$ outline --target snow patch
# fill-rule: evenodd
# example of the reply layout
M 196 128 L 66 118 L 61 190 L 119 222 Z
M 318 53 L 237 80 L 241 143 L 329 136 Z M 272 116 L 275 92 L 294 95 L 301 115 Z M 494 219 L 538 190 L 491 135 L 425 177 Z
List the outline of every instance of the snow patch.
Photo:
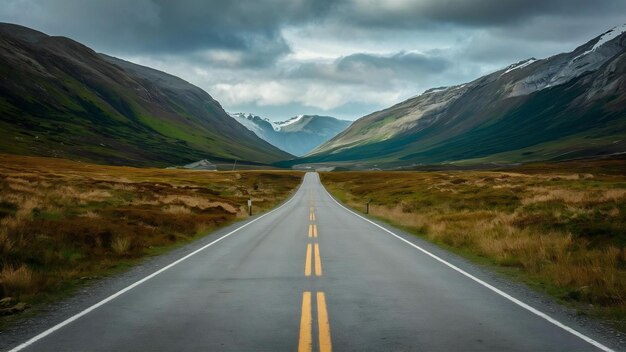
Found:
M 616 39 L 626 32 L 626 24 L 615 28 L 599 36 L 594 45 L 588 45 L 589 49 L 583 53 L 574 57 L 573 53 L 554 56 L 546 60 L 544 64 L 538 66 L 538 70 L 534 70 L 531 75 L 515 82 L 510 92 L 509 96 L 517 96 L 529 94 L 533 92 L 549 88 L 563 84 L 587 72 L 591 72 L 597 70 L 605 63 L 624 49 L 624 45 L 616 42 Z M 612 43 L 607 45 L 608 41 Z
M 537 61 L 538 60 L 534 58 L 530 58 L 530 59 L 524 61 L 518 62 L 520 63 L 513 64 L 507 67 L 506 71 L 501 74 L 503 75 L 518 69 L 523 68 Z
M 228 113 L 231 117 L 236 118 L 241 118 L 253 121 L 254 120 L 257 118 L 262 120 L 265 121 L 272 123 L 268 118 L 263 118 L 259 116 L 255 115 L 251 113 Z
M 272 122 L 273 126 L 276 131 L 280 131 L 283 127 L 296 123 L 302 119 L 305 115 L 299 115 L 295 117 L 293 117 L 285 121 Z
M 278 132 L 281 130 L 281 122 L 270 121 L 270 123 L 271 123 L 274 130 Z
M 604 34 L 603 34 L 592 48 L 579 55 L 572 60 L 572 62 L 576 61 L 579 58 L 597 50 L 599 48 L 608 42 L 616 38 L 625 32 L 626 32 L 626 24 L 615 27 Z
M 422 93 L 412 96 L 405 100 L 409 100 L 417 98 L 421 96 L 430 94 L 434 93 L 438 93 L 448 91 L 452 91 L 460 89 L 465 87 L 468 84 L 461 84 L 461 85 L 432 88 L 426 90 Z
M 284 121 L 273 121 L 267 118 L 263 118 L 258 116 L 251 113 L 243 113 L 240 112 L 236 113 L 228 113 L 230 116 L 246 127 L 254 132 L 261 132 L 260 127 L 254 122 L 260 119 L 267 122 L 271 124 L 273 129 L 278 132 L 284 127 L 298 122 L 307 115 L 299 115 L 288 119 Z
M 440 92 L 448 90 L 451 87 L 438 87 L 436 88 L 432 88 L 427 90 L 422 94 L 427 94 Z

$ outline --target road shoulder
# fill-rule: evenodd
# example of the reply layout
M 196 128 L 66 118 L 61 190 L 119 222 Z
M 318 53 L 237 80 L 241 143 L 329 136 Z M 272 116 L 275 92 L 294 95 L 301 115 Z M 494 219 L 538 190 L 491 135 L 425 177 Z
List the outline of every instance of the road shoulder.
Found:
M 506 293 L 568 326 L 596 341 L 616 350 L 626 350 L 626 335 L 613 328 L 607 323 L 592 317 L 578 314 L 575 309 L 561 305 L 553 298 L 535 290 L 523 283 L 514 280 L 486 265 L 478 264 L 449 251 L 416 235 L 397 228 L 385 222 L 360 213 L 339 201 L 326 190 L 327 194 L 347 211 L 364 218 L 360 221 L 369 221 L 389 231 L 406 241 L 436 256 L 482 281 Z M 381 235 L 393 237 L 394 236 L 379 228 Z M 419 250 L 415 249 L 417 255 L 422 254 Z M 491 292 L 485 288 L 486 295 Z

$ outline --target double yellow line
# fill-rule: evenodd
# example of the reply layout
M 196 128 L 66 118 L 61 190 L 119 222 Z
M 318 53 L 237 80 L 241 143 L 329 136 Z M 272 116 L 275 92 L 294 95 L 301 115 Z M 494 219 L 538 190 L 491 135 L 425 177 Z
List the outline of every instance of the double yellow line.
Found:
M 322 264 L 320 255 L 319 244 L 317 243 L 318 233 L 315 218 L 314 204 L 312 192 L 310 190 L 310 213 L 309 217 L 310 223 L 308 229 L 308 238 L 313 239 L 314 243 L 308 243 L 306 253 L 304 275 L 309 278 L 312 274 L 312 265 L 314 268 L 315 276 L 319 277 L 322 276 Z M 313 332 L 312 327 L 313 323 L 312 304 L 312 293 L 308 291 L 303 292 L 298 352 L 311 352 L 313 348 Z M 315 296 L 317 304 L 318 340 L 319 352 L 331 352 L 332 348 L 329 319 L 327 309 L 325 292 L 317 292 Z
M 315 223 L 311 223 L 313 224 L 309 224 L 308 237 L 310 238 L 312 237 L 317 238 L 317 227 Z M 311 213 L 311 215 L 314 219 L 314 213 Z
M 313 244 L 309 243 L 308 242 L 305 260 L 305 276 L 311 276 L 311 271 L 312 261 L 314 262 L 315 274 L 317 276 L 322 276 L 322 267 L 319 246 L 318 242 Z M 314 210 L 312 194 L 310 199 L 311 205 L 309 218 L 311 222 L 308 228 L 308 237 L 317 239 L 318 235 L 317 227 L 315 223 L 315 214 Z
M 305 276 L 311 276 L 311 272 L 312 252 L 312 248 L 314 248 L 314 260 L 315 276 L 322 276 L 322 268 L 319 246 L 316 242 L 313 247 L 313 245 L 309 243 L 307 246 L 306 256 L 305 263 Z
M 312 312 L 312 297 L 311 292 L 307 291 L 303 293 L 302 306 L 302 311 L 300 327 L 300 331 L 298 351 L 301 352 L 308 352 L 312 351 L 313 344 L 312 333 L 312 325 L 313 321 Z M 332 352 L 332 346 L 330 332 L 330 326 L 328 316 L 325 296 L 324 292 L 317 292 L 316 296 L 317 304 L 317 316 L 319 337 L 318 342 L 320 352 Z

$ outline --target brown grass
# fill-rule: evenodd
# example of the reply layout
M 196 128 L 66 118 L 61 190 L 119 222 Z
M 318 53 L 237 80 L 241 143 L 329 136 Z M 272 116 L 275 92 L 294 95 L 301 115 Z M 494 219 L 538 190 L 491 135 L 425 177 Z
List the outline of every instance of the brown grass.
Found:
M 18 267 L 8 266 L 4 266 L 0 274 L 0 284 L 6 296 L 13 296 L 18 295 L 21 293 L 32 291 L 34 284 L 33 275 L 30 269 L 24 265 Z
M 255 199 L 255 212 L 269 209 L 287 197 L 301 181 L 303 173 L 278 171 L 199 172 L 192 171 L 103 166 L 58 159 L 0 155 L 0 277 L 1 283 L 0 298 L 9 294 L 29 303 L 41 302 L 76 285 L 80 277 L 102 276 L 121 266 L 125 266 L 140 258 L 192 239 L 197 236 L 247 215 L 244 206 L 249 198 Z
M 111 248 L 116 255 L 124 255 L 128 253 L 130 248 L 131 248 L 131 244 L 132 240 L 131 237 L 125 237 L 120 236 L 115 238 L 114 238 L 111 244 Z
M 474 259 L 491 263 L 537 287 L 542 287 L 552 294 L 583 309 L 590 305 L 615 318 L 618 324 L 626 330 L 626 219 L 623 215 L 626 210 L 626 176 L 614 173 L 574 174 L 551 169 L 542 174 L 535 168 L 530 173 L 508 172 L 412 172 L 324 173 L 321 178 L 331 192 L 350 205 L 360 210 L 364 209 L 365 199 L 372 199 L 370 214 L 408 228 L 434 242 L 448 246 Z
M 162 210 L 166 213 L 173 214 L 190 214 L 193 212 L 188 207 L 180 205 L 170 205 L 166 207 Z

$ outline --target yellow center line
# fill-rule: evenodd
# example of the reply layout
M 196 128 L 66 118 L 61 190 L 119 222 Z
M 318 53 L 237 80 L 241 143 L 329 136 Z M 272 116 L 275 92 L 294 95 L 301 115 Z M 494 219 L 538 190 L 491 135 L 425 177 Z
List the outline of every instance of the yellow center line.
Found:
M 315 221 L 315 212 L 314 214 L 313 210 L 311 210 L 310 215 L 310 221 Z
M 320 255 L 319 250 L 319 246 L 316 242 L 314 249 L 315 247 L 315 272 L 316 276 L 322 276 L 322 267 Z
M 311 224 L 310 223 L 308 233 L 308 237 L 312 237 L 313 229 L 313 225 Z
M 332 347 L 330 331 L 330 326 L 328 316 L 326 303 L 325 296 L 324 292 L 317 292 L 317 300 L 318 318 L 319 340 L 319 352 L 332 352 Z
M 303 294 L 301 319 L 300 326 L 300 330 L 298 352 L 308 352 L 312 351 L 312 326 L 311 303 L 311 292 L 304 292 Z
M 311 274 L 311 252 L 312 246 L 313 245 L 309 244 L 307 246 L 306 256 L 305 267 L 305 276 L 310 276 Z
M 313 224 L 313 237 L 316 238 L 317 238 L 317 228 L 316 224 Z

